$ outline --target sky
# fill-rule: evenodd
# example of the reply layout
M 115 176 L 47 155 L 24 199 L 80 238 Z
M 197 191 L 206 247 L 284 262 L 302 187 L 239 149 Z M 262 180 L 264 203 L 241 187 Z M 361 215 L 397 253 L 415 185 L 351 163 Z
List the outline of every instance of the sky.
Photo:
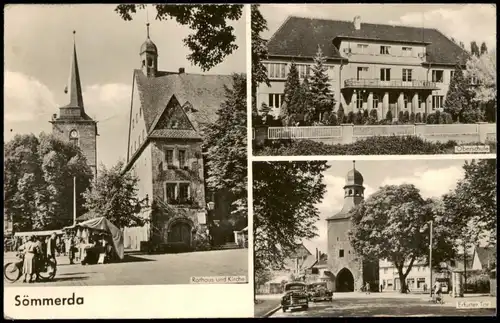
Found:
M 50 118 L 52 114 L 59 113 L 59 107 L 69 103 L 69 97 L 63 92 L 69 78 L 70 60 L 73 48 L 73 30 L 76 30 L 76 45 L 86 113 L 98 121 L 98 160 L 109 167 L 126 156 L 129 114 L 133 69 L 140 67 L 139 48 L 146 39 L 146 22 L 149 15 L 150 27 L 150 36 L 157 46 L 159 53 L 158 64 L 160 70 L 176 71 L 183 66 L 187 73 L 202 73 L 201 69 L 190 64 L 186 57 L 190 53 L 181 40 L 192 32 L 188 27 L 181 26 L 174 21 L 154 21 L 156 9 L 140 10 L 133 16 L 133 21 L 124 21 L 114 10 L 116 5 L 98 4 L 55 5 L 9 5 L 5 7 L 4 52 L 4 141 L 8 141 L 16 134 L 51 132 Z M 244 73 L 246 68 L 245 11 L 240 21 L 230 23 L 235 29 L 237 49 L 220 64 L 206 73 L 219 74 Z
M 424 198 L 439 197 L 455 188 L 458 181 L 463 178 L 464 172 L 462 166 L 466 162 L 462 159 L 441 159 L 437 160 L 358 160 L 355 164 L 357 170 L 363 175 L 366 199 L 381 187 L 387 185 L 414 184 Z M 327 248 L 327 223 L 325 219 L 339 212 L 343 206 L 344 194 L 345 176 L 353 167 L 353 161 L 332 161 L 327 163 L 331 166 L 324 174 L 324 182 L 326 186 L 326 192 L 321 203 L 317 205 L 320 215 L 320 219 L 316 225 L 318 229 L 318 237 L 309 241 L 304 241 L 304 245 L 314 254 L 315 247 L 326 254 Z
M 484 41 L 490 49 L 496 47 L 496 7 L 492 4 L 329 4 L 325 5 L 319 4 L 312 5 L 300 4 L 272 5 L 261 5 L 260 9 L 263 16 L 267 21 L 269 30 L 261 35 L 268 40 L 272 35 L 286 19 L 290 15 L 303 17 L 320 18 L 351 21 L 357 15 L 361 16 L 361 22 L 416 26 L 417 27 L 436 28 L 446 35 L 464 43 L 468 49 L 470 42 L 474 40 L 480 44 Z

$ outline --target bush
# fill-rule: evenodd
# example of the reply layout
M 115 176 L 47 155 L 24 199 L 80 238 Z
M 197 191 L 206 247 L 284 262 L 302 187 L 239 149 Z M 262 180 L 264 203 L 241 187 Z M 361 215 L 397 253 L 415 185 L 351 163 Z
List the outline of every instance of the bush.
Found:
M 345 116 L 344 109 L 341 103 L 340 103 L 339 107 L 337 111 L 337 117 L 338 123 L 345 123 Z
M 312 155 L 399 155 L 406 155 L 413 154 L 417 155 L 426 154 L 441 154 L 448 153 L 458 144 L 454 141 L 450 141 L 446 143 L 433 143 L 416 136 L 373 136 L 356 142 L 351 144 L 339 144 L 331 145 L 309 140 L 288 141 L 280 143 L 273 143 L 269 146 L 259 149 L 254 152 L 256 155 L 275 156 Z
M 422 115 L 422 122 L 425 123 L 426 123 L 427 118 L 427 114 L 425 111 Z
M 404 123 L 408 123 L 410 120 L 410 114 L 408 110 L 407 110 L 405 111 L 404 112 L 403 117 L 403 121 Z
M 358 111 L 355 116 L 354 124 L 356 125 L 360 125 L 364 124 L 364 119 L 363 114 L 361 110 L 358 110 Z
M 338 124 L 337 116 L 336 113 L 331 113 L 327 121 L 327 125 L 333 126 L 337 126 Z
M 435 115 L 435 120 L 434 118 L 435 124 L 440 124 L 442 120 L 441 116 L 441 112 L 440 110 L 436 110 Z
M 413 124 L 415 123 L 415 114 L 416 113 L 412 112 L 409 117 L 409 122 Z
M 374 119 L 378 120 L 378 113 L 376 109 L 372 109 L 370 112 L 370 117 Z
M 386 114 L 386 120 L 391 121 L 392 121 L 393 118 L 391 110 L 389 109 Z
M 403 111 L 399 111 L 398 116 L 398 121 L 403 122 L 404 122 L 404 113 Z
M 353 111 L 350 111 L 347 116 L 347 122 L 345 123 L 354 123 L 355 116 Z
M 430 113 L 432 114 L 427 115 L 426 122 L 428 124 L 433 124 L 437 123 L 435 121 L 436 117 L 434 113 Z
M 206 234 L 197 234 L 194 239 L 194 246 L 195 244 L 194 250 L 197 251 L 207 251 L 212 249 L 209 236 Z
M 471 276 L 467 278 L 467 290 L 476 293 L 489 293 L 490 289 L 490 282 L 489 275 L 484 273 L 476 273 L 471 275 Z
M 415 116 L 415 122 L 418 123 L 422 123 L 422 116 L 420 112 L 418 112 Z
M 368 110 L 366 108 L 363 112 L 363 120 L 366 122 L 368 120 L 369 116 Z
M 445 112 L 441 114 L 443 122 L 441 123 L 446 124 L 451 124 L 453 123 L 453 119 L 451 114 L 449 113 Z

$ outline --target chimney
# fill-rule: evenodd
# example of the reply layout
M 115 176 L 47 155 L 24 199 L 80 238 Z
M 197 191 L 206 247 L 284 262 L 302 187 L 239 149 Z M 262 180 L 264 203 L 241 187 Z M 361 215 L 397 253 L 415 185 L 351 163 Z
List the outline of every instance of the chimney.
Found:
M 58 119 L 57 118 L 57 114 L 53 114 L 52 116 L 52 120 Z
M 360 30 L 361 24 L 361 16 L 357 15 L 359 16 L 355 16 L 353 22 L 355 30 Z
M 317 247 L 316 250 L 316 261 L 319 261 L 319 252 Z
M 185 68 L 181 67 L 180 69 L 179 67 L 179 74 L 184 74 L 185 72 Z

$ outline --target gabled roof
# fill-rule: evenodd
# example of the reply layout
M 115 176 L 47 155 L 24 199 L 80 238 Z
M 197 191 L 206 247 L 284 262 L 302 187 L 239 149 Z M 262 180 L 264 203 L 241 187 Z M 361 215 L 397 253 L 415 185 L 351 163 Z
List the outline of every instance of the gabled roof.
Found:
M 455 65 L 458 57 L 462 58 L 460 62 L 464 65 L 468 54 L 462 48 L 435 29 L 382 24 L 362 23 L 359 30 L 355 29 L 352 21 L 344 21 L 290 16 L 270 39 L 268 43 L 268 56 L 272 56 L 314 57 L 317 51 L 318 44 L 322 49 L 324 55 L 330 59 L 339 59 L 343 57 L 333 43 L 334 38 L 356 38 L 368 40 L 375 40 L 392 42 L 428 44 L 426 63 Z
M 200 131 L 203 125 L 217 121 L 217 112 L 225 98 L 225 87 L 232 87 L 232 75 L 208 75 L 196 74 L 159 72 L 157 77 L 149 78 L 140 70 L 134 70 L 135 80 L 143 109 L 147 133 L 151 132 L 153 123 L 160 113 L 161 115 L 174 94 L 182 107 L 189 102 L 194 109 L 187 114 L 197 131 Z
M 482 266 L 486 266 L 488 263 L 488 261 L 491 262 L 495 260 L 495 251 L 493 248 L 483 247 L 476 247 L 475 250 L 478 256 L 480 262 Z

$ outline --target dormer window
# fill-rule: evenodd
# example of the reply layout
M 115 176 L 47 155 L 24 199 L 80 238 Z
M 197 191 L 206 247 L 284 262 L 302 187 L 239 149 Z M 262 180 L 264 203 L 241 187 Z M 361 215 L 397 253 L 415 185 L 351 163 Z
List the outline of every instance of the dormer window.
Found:
M 412 55 L 412 47 L 402 47 L 402 56 L 409 57 L 413 56 Z
M 367 44 L 357 44 L 357 53 L 360 54 L 367 54 L 368 46 Z

